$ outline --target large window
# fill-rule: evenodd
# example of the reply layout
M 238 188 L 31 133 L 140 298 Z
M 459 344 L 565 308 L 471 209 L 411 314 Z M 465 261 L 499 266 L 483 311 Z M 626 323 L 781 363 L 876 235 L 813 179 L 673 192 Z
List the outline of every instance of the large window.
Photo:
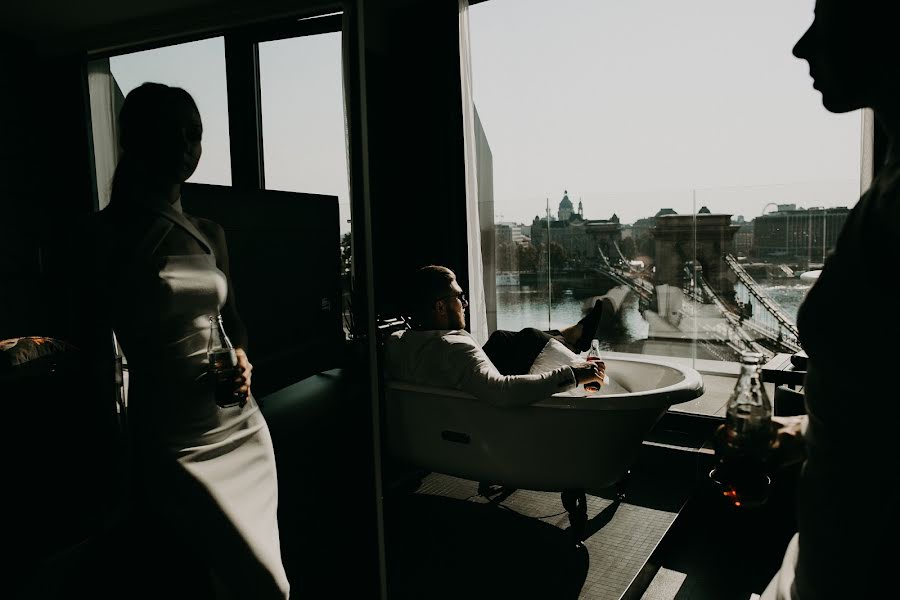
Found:
M 474 99 L 493 160 L 498 328 L 557 328 L 572 323 L 600 296 L 611 296 L 619 312 L 599 336 L 605 350 L 732 362 L 742 350 L 756 349 L 768 355 L 798 349 L 794 328 L 797 308 L 811 285 L 809 273 L 820 268 L 861 188 L 861 113 L 827 114 L 808 76 L 806 63 L 793 57 L 790 49 L 812 20 L 813 1 L 786 3 L 775 0 L 739 4 L 702 0 L 626 2 L 491 0 L 470 8 Z
M 337 196 L 339 200 L 342 233 L 349 232 L 350 211 L 341 60 L 341 32 L 333 32 L 259 43 L 261 103 L 266 188 Z
M 207 39 L 93 60 L 88 68 L 98 205 L 102 209 L 108 202 L 112 177 L 118 160 L 117 121 L 122 102 L 129 92 L 148 80 L 186 89 L 195 99 L 204 124 L 203 155 L 197 169 L 188 182 L 232 185 L 228 93 L 239 93 L 234 103 L 242 112 L 238 117 L 247 127 L 234 134 L 236 144 L 253 144 L 255 135 L 261 139 L 265 189 L 333 197 L 339 213 L 338 222 L 325 224 L 328 229 L 336 225 L 334 249 L 340 245 L 345 288 L 349 288 L 350 259 L 350 210 L 343 89 L 341 15 L 336 13 L 320 17 L 281 22 Z M 241 105 L 253 92 L 255 65 L 228 64 L 229 72 L 246 76 L 246 86 L 233 85 L 230 91 L 226 79 L 226 40 L 229 57 L 244 57 L 255 51 L 258 58 L 258 109 Z M 253 152 L 242 159 L 241 167 L 250 174 L 256 165 L 248 164 Z
M 351 254 L 349 186 L 342 72 L 342 35 L 340 31 L 327 31 L 328 26 L 322 26 L 326 31 L 258 43 L 262 129 L 266 189 L 335 196 L 338 202 L 340 240 L 335 240 L 341 250 L 344 324 L 346 334 L 351 335 L 354 327 L 351 306 Z M 341 21 L 330 15 L 316 24 L 332 22 L 336 28 Z
M 289 226 L 314 228 L 315 233 L 301 235 L 303 241 L 322 240 L 334 231 L 331 249 L 321 249 L 322 264 L 330 265 L 329 258 L 341 252 L 345 332 L 352 331 L 348 297 L 351 254 L 349 191 L 342 77 L 342 17 L 338 12 L 324 17 L 289 20 L 232 32 L 218 37 L 93 60 L 88 68 L 96 175 L 98 209 L 108 204 L 112 178 L 118 159 L 118 115 L 125 97 L 144 82 L 157 82 L 186 89 L 196 101 L 204 126 L 203 157 L 189 182 L 231 186 L 231 147 L 242 149 L 261 141 L 261 160 L 258 164 L 253 150 L 238 158 L 237 168 L 242 170 L 242 194 L 226 197 L 262 199 L 292 197 L 297 203 L 289 208 L 273 203 L 253 208 L 260 215 L 304 214 L 304 219 Z M 260 164 L 265 168 L 262 177 L 266 190 L 294 192 L 290 195 L 256 194 L 245 186 L 254 184 L 254 169 Z M 232 232 L 232 243 L 239 244 L 243 234 Z M 229 123 L 241 128 L 229 133 Z M 229 98 L 236 114 L 229 114 Z M 226 77 L 236 77 L 229 87 Z M 260 103 L 247 101 L 255 96 Z

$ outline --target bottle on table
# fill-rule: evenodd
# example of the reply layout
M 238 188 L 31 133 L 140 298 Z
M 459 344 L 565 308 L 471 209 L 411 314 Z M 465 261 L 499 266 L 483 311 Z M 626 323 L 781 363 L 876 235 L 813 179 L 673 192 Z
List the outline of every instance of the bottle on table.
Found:
M 727 502 L 736 507 L 749 507 L 761 505 L 767 500 L 771 483 L 766 464 L 774 439 L 771 422 L 772 407 L 760 377 L 760 362 L 763 355 L 753 352 L 746 352 L 741 355 L 741 372 L 727 405 L 725 427 L 717 449 L 718 461 L 710 476 Z
M 602 361 L 600 352 L 599 339 L 593 339 L 590 347 L 586 355 L 585 360 L 589 362 L 597 362 Z M 588 382 L 584 384 L 584 389 L 588 392 L 598 392 L 601 388 L 601 384 L 597 382 Z
M 207 351 L 209 373 L 214 383 L 215 402 L 220 407 L 243 406 L 246 401 L 246 395 L 236 389 L 235 379 L 238 372 L 238 364 L 236 352 L 224 329 L 221 315 L 209 316 L 210 326 L 210 332 Z

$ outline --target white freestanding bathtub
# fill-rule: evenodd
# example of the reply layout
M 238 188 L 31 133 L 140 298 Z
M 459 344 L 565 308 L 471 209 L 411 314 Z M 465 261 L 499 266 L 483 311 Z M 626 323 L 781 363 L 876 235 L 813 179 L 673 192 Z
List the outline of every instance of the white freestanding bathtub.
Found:
M 396 458 L 427 470 L 513 488 L 546 491 L 595 490 L 609 487 L 621 481 L 634 462 L 644 437 L 669 406 L 693 399 L 703 394 L 702 376 L 695 370 L 657 358 L 604 358 L 611 382 L 598 393 L 587 396 L 582 388 L 554 395 L 535 404 L 517 408 L 498 408 L 459 391 L 413 385 L 395 381 L 387 383 L 385 412 L 389 452 Z

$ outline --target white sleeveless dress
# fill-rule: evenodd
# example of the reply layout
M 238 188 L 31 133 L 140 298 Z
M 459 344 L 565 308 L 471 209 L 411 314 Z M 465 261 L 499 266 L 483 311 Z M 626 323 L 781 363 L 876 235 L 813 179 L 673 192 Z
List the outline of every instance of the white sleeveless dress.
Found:
M 290 589 L 282 563 L 277 518 L 277 485 L 275 459 L 269 429 L 252 395 L 243 407 L 220 408 L 214 401 L 213 389 L 206 375 L 210 316 L 220 312 L 228 293 L 227 279 L 210 253 L 155 257 L 156 277 L 126 278 L 122 292 L 131 313 L 120 314 L 113 325 L 129 366 L 128 412 L 136 451 L 141 460 L 143 492 L 148 500 L 202 556 L 184 558 L 197 563 L 198 568 L 208 565 L 218 583 L 226 589 L 228 598 L 287 598 Z

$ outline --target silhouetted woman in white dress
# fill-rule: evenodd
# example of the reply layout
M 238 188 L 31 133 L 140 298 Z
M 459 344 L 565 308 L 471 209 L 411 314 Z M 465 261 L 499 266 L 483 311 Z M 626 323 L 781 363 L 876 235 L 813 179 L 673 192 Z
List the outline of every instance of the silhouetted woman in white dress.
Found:
M 183 90 L 149 82 L 128 93 L 120 114 L 121 156 L 114 179 L 110 206 L 99 214 L 108 239 L 101 280 L 105 282 L 108 316 L 129 367 L 128 413 L 137 489 L 143 505 L 182 539 L 171 549 L 184 555 L 176 558 L 211 574 L 212 588 L 224 598 L 286 598 L 289 587 L 281 559 L 277 513 L 277 484 L 274 454 L 268 427 L 250 391 L 250 364 L 245 353 L 246 335 L 237 313 L 228 271 L 228 256 L 222 228 L 213 222 L 185 215 L 180 206 L 180 186 L 195 170 L 201 154 L 202 123 L 193 99 Z M 246 404 L 221 407 L 214 401 L 214 388 L 206 373 L 210 316 L 221 314 L 238 354 L 240 366 L 235 378 L 235 392 L 247 395 Z

